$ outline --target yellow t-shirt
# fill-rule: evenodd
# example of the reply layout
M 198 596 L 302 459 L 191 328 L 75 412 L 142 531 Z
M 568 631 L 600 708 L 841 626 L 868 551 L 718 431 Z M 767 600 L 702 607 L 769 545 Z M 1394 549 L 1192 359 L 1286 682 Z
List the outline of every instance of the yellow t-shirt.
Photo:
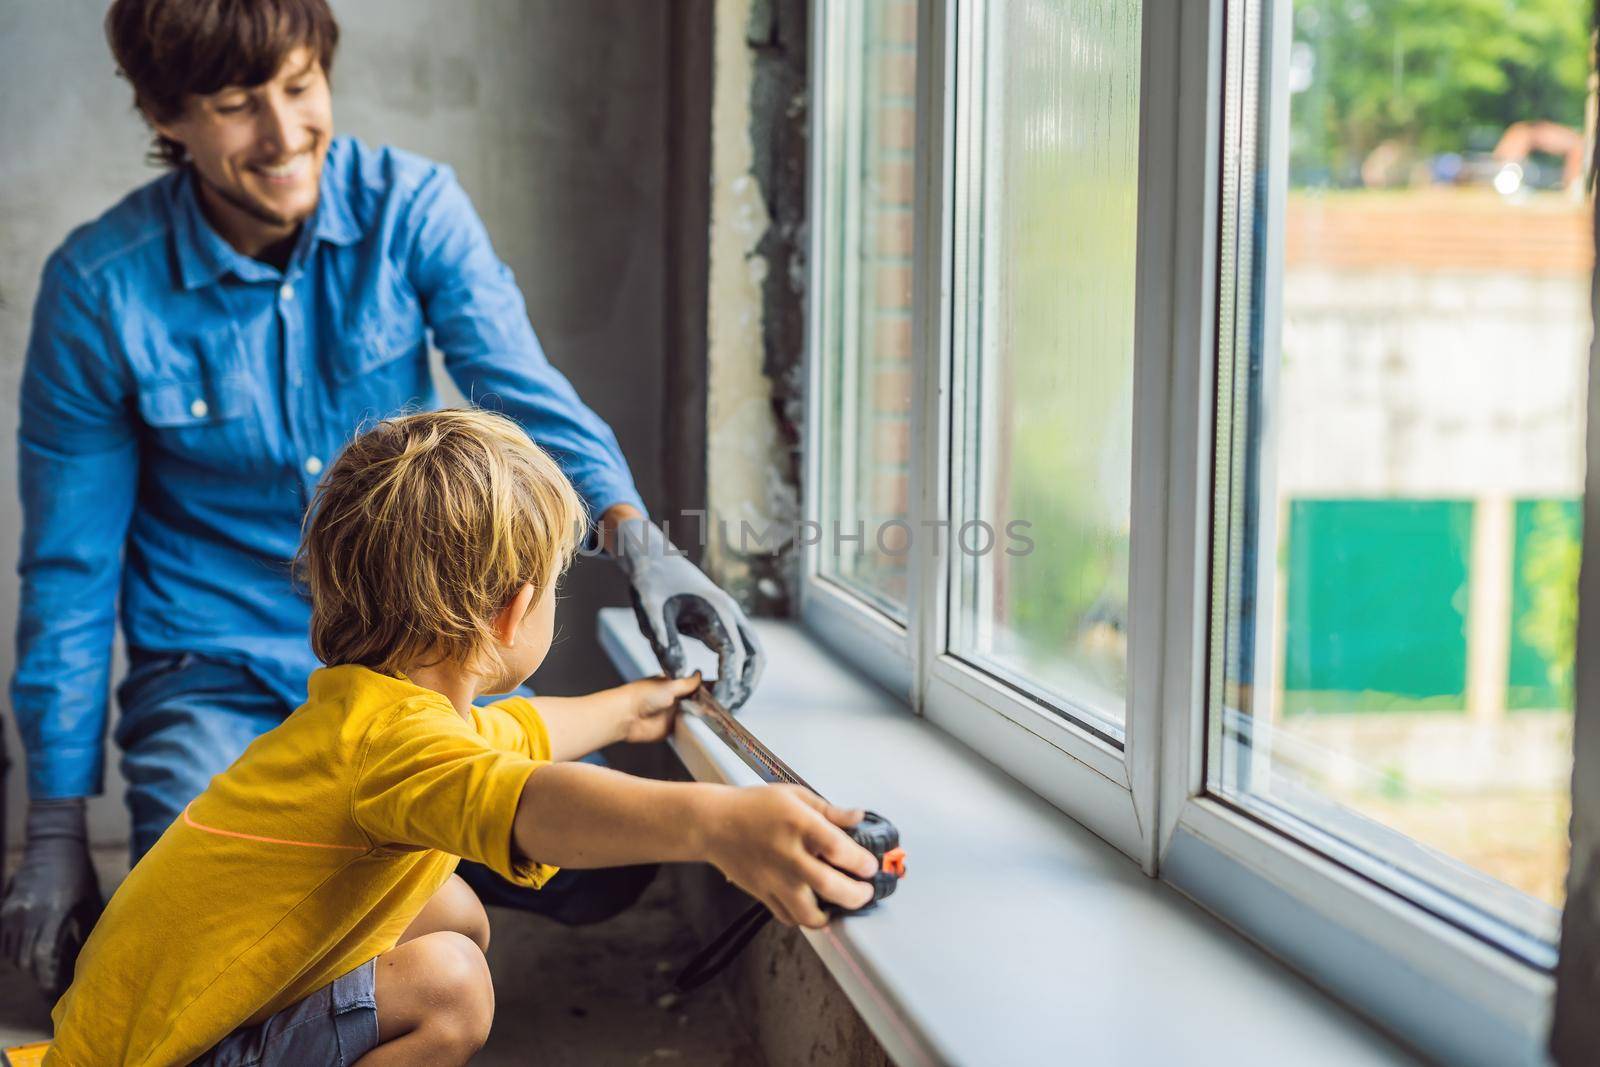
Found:
M 465 856 L 522 885 L 541 886 L 557 869 L 515 860 L 511 840 L 513 819 L 525 781 L 551 756 L 548 734 L 534 707 L 521 697 L 501 700 L 464 721 L 447 699 L 433 691 L 355 665 L 317 670 L 309 681 L 309 701 L 256 741 L 184 811 L 116 891 L 82 951 L 71 987 L 53 1009 L 56 1040 L 47 1064 L 186 1064 L 242 1024 L 255 1024 L 389 949 Z

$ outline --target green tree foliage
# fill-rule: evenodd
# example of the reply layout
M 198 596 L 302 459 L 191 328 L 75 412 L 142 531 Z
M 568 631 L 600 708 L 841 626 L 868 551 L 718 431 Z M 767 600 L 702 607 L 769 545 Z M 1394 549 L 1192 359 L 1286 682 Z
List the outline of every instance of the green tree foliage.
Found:
M 1363 159 L 1378 145 L 1392 139 L 1421 155 L 1489 149 L 1508 125 L 1521 120 L 1548 120 L 1581 129 L 1587 88 L 1589 43 L 1588 5 L 1574 0 L 1298 0 L 1294 6 L 1295 64 L 1309 80 L 1294 98 L 1291 115 L 1295 173 L 1353 185 Z
M 1570 705 L 1577 616 L 1577 586 L 1581 556 L 1581 517 L 1576 508 L 1562 506 L 1562 502 L 1547 500 L 1535 504 L 1525 552 L 1522 577 L 1532 592 L 1531 601 L 1520 622 L 1520 637 L 1546 661 L 1551 688 L 1564 695 L 1564 702 Z

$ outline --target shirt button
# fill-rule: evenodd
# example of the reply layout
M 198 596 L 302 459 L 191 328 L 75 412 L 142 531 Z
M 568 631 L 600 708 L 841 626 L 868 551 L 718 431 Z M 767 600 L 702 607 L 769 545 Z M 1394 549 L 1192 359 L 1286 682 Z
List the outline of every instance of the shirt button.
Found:
M 315 475 L 319 474 L 323 468 L 323 464 L 319 457 L 311 456 L 304 461 L 304 468 L 308 474 Z
M 282 299 L 286 301 L 293 301 L 295 298 L 295 292 L 291 284 L 286 283 L 281 286 L 279 291 Z
M 196 418 L 203 418 L 208 412 L 208 406 L 205 400 L 197 397 L 191 404 L 189 409 L 192 416 Z

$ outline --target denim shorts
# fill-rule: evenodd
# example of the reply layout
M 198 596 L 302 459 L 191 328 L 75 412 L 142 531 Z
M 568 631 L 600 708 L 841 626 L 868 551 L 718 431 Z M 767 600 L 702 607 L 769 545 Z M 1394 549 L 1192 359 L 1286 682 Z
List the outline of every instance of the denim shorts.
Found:
M 348 1067 L 378 1045 L 379 1032 L 375 995 L 375 958 L 258 1024 L 237 1029 L 194 1063 L 198 1067 Z

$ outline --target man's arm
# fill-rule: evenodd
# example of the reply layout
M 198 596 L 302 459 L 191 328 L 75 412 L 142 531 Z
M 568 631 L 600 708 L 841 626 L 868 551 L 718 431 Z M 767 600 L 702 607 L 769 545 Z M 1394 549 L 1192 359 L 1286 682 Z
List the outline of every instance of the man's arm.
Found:
M 128 412 L 129 383 L 123 366 L 113 357 L 98 301 L 84 280 L 58 254 L 45 267 L 21 384 L 19 482 L 23 511 L 16 669 L 11 684 L 12 707 L 26 754 L 31 807 L 26 852 L 0 906 L 0 953 L 29 970 L 47 992 L 58 993 L 70 979 L 73 962 L 100 905 L 99 889 L 88 855 L 81 797 L 100 792 L 111 651 L 123 548 L 138 479 L 137 443 Z
M 123 364 L 112 358 L 97 299 L 67 263 L 54 257 L 44 271 L 20 388 L 19 481 L 23 517 L 19 569 L 21 579 L 16 666 L 11 686 L 13 709 L 27 754 L 30 795 L 37 800 L 97 795 L 102 788 L 104 731 L 116 602 L 122 571 L 122 551 L 133 509 L 138 477 L 138 451 L 129 405 L 132 387 Z
M 716 694 L 731 709 L 745 702 L 762 670 L 762 648 L 738 604 L 671 546 L 663 532 L 651 525 L 611 428 L 581 401 L 567 379 L 548 362 L 529 324 L 525 304 L 508 268 L 499 260 L 472 205 L 448 168 L 438 168 L 423 182 L 406 209 L 406 274 L 421 298 L 435 345 L 444 353 L 446 369 L 471 401 L 499 408 L 517 420 L 560 463 L 589 507 L 603 545 L 628 575 L 640 624 L 667 673 L 680 677 L 688 667 L 679 644 L 680 634 L 701 640 L 719 654 Z
M 639 509 L 627 503 L 618 503 L 605 510 L 598 522 L 597 537 L 602 548 L 611 556 L 618 557 L 620 548 L 620 537 L 619 530 L 622 524 L 631 520 L 644 520 L 648 517 Z
M 508 268 L 498 258 L 474 209 L 449 167 L 434 170 L 413 195 L 405 214 L 406 274 L 420 298 L 434 344 L 444 355 L 446 369 L 465 396 L 474 403 L 497 409 L 516 419 L 563 468 L 596 519 L 620 504 L 644 514 L 644 507 L 612 429 L 581 400 L 567 378 L 549 362 L 530 324 L 523 298 Z

